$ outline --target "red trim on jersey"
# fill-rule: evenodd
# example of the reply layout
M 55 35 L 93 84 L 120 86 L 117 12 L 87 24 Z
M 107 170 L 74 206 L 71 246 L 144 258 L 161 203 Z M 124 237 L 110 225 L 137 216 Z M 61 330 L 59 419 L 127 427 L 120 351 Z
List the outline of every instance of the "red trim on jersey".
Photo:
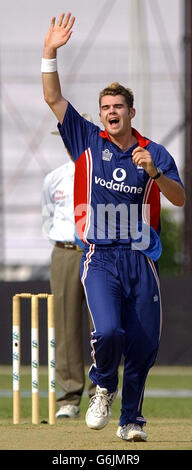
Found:
M 150 220 L 148 220 L 145 211 L 145 207 L 144 205 L 143 212 L 143 220 L 147 223 L 157 231 L 158 231 L 160 222 L 160 213 L 161 209 L 160 204 L 160 192 L 158 186 L 155 181 L 154 182 L 150 177 L 146 186 L 143 200 L 143 204 L 149 204 L 150 206 Z
M 100 132 L 99 135 L 103 138 L 108 140 L 111 141 L 111 139 L 107 131 L 106 132 L 106 128 L 105 130 Z
M 145 148 L 150 142 L 150 140 L 142 136 L 136 129 L 132 128 L 132 133 L 136 138 L 138 142 L 139 146 Z
M 84 151 L 79 158 L 75 163 L 74 189 L 74 201 L 75 219 L 76 227 L 79 237 L 84 243 L 88 243 L 86 237 L 90 224 L 91 196 L 92 174 L 92 161 L 90 148 Z
M 140 134 L 136 129 L 132 128 L 131 127 L 132 131 L 132 135 L 136 137 L 139 146 L 145 148 L 150 142 L 151 141 L 147 139 Z M 112 141 L 111 138 L 106 129 L 103 131 L 101 131 L 99 135 L 103 138 L 108 140 L 111 141 Z

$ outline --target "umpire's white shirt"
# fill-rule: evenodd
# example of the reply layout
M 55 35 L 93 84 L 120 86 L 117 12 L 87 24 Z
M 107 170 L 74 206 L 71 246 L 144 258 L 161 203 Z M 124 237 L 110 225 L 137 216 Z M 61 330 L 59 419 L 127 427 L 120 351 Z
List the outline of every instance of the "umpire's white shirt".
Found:
M 70 159 L 70 161 L 57 168 L 51 172 L 45 177 L 43 186 L 42 201 L 43 235 L 52 242 L 58 241 L 63 242 L 68 241 L 75 242 L 75 234 L 74 211 L 74 198 L 73 194 L 74 186 L 74 171 L 75 167 L 73 162 Z

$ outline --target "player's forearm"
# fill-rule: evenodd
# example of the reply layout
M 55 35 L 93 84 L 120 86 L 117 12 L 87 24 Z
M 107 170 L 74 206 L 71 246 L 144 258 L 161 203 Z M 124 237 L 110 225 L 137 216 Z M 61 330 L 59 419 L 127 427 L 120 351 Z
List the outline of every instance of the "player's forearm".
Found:
M 53 72 L 42 72 L 42 78 L 44 98 L 46 102 L 50 107 L 53 111 L 60 123 L 62 123 L 65 113 L 67 106 L 67 102 L 62 95 L 59 77 L 57 71 Z M 43 55 L 44 59 L 55 59 L 56 57 L 56 51 L 49 51 L 49 52 L 46 50 Z
M 157 179 L 155 181 L 164 196 L 173 204 L 177 206 L 183 206 L 185 201 L 185 192 L 182 186 L 177 182 L 169 178 L 165 175 L 161 173 L 161 176 Z M 133 150 L 132 155 L 132 160 L 134 164 L 142 166 L 151 178 L 156 177 L 158 169 L 156 168 L 152 158 L 150 152 L 144 148 L 138 146 Z
M 185 202 L 185 192 L 182 186 L 177 182 L 171 179 L 164 175 L 161 175 L 156 182 L 163 195 L 173 204 L 177 206 L 183 206 Z
M 42 77 L 43 87 L 44 99 L 51 108 L 58 100 L 62 99 L 61 89 L 60 84 L 59 77 L 57 71 L 56 72 L 46 73 L 42 73 Z
M 62 97 L 60 84 L 59 77 L 57 71 L 53 72 L 47 73 L 42 73 L 43 86 L 44 96 L 45 101 L 51 106 L 53 104 L 59 99 Z M 49 60 L 53 62 L 55 61 L 55 68 L 57 67 L 56 63 L 57 55 L 57 51 L 56 49 L 52 47 L 48 47 L 44 46 L 43 55 L 43 60 Z

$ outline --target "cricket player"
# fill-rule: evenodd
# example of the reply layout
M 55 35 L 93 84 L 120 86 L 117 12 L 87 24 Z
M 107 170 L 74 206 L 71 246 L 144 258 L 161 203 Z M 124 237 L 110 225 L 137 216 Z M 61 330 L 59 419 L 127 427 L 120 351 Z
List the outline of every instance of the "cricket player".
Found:
M 79 235 L 86 245 L 81 262 L 81 277 L 93 323 L 92 340 L 92 354 L 93 362 L 88 376 L 96 386 L 96 393 L 91 399 L 86 415 L 86 425 L 93 429 L 101 429 L 106 426 L 111 416 L 110 407 L 117 394 L 118 380 L 118 369 L 122 356 L 124 357 L 124 368 L 121 412 L 117 434 L 119 438 L 129 441 L 144 441 L 148 438 L 143 427 L 146 421 L 142 413 L 142 406 L 145 383 L 149 370 L 155 362 L 159 344 L 162 317 L 158 267 L 158 259 L 161 254 L 160 231 L 160 191 L 175 206 L 184 206 L 185 192 L 173 158 L 164 147 L 144 137 L 132 127 L 132 120 L 135 115 L 133 92 L 118 83 L 113 83 L 102 90 L 99 97 L 100 119 L 104 130 L 85 120 L 62 95 L 56 61 L 57 49 L 67 43 L 71 35 L 75 19 L 70 13 L 61 15 L 57 23 L 54 16 L 45 38 L 42 65 L 42 75 L 45 100 L 59 121 L 58 128 L 65 145 L 75 161 L 75 178 L 74 197 L 76 224 Z

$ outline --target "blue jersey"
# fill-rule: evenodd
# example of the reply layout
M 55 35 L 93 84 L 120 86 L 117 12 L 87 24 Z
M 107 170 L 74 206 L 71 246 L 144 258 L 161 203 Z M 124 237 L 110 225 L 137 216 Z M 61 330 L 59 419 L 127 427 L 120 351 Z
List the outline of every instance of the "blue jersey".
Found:
M 156 167 L 160 167 L 166 176 L 182 184 L 173 158 L 164 147 L 142 136 L 135 129 L 131 129 L 138 143 L 124 152 L 115 144 L 111 140 L 106 130 L 102 131 L 99 127 L 85 119 L 69 104 L 62 124 L 57 124 L 65 145 L 71 154 L 75 164 L 75 182 L 74 197 L 76 225 L 81 239 L 86 243 L 100 245 L 123 244 L 130 244 L 130 240 L 138 240 L 140 235 L 143 223 L 150 226 L 150 244 L 148 250 L 140 249 L 154 259 L 158 259 L 161 251 L 159 238 L 160 228 L 160 192 L 157 184 L 146 172 L 143 168 L 135 165 L 132 160 L 132 153 L 135 147 L 139 146 L 147 149 L 150 153 Z M 150 206 L 150 215 L 147 211 Z M 156 252 L 153 258 L 152 252 Z

